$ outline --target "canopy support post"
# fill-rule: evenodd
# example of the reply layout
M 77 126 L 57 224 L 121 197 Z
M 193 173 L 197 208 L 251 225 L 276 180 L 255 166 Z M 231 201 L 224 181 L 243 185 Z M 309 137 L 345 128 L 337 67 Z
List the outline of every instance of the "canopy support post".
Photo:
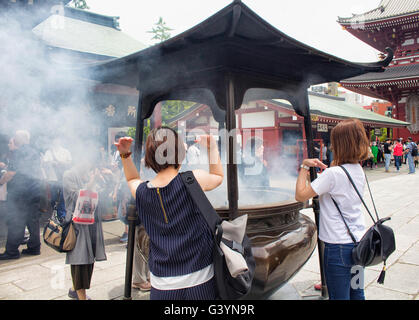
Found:
M 124 296 L 123 300 L 132 300 L 131 291 L 132 286 L 133 260 L 135 244 L 135 237 L 136 227 L 135 223 L 137 219 L 136 206 L 135 200 L 131 197 L 130 204 L 129 202 L 127 210 L 128 229 L 128 240 L 127 247 L 126 264 L 125 279 Z M 137 118 L 135 138 L 134 159 L 135 164 L 137 168 L 138 172 L 140 172 L 141 163 L 142 147 L 144 127 L 144 120 L 142 117 L 142 95 L 140 90 L 139 95 L 139 99 L 137 111 Z
M 311 116 L 309 106 L 308 94 L 307 90 L 303 90 L 299 95 L 299 101 L 301 110 L 304 110 L 304 124 L 307 142 L 307 149 L 309 158 L 314 158 L 314 145 L 312 127 Z M 319 228 L 320 208 L 318 196 L 313 198 L 313 209 L 315 218 L 315 222 L 317 227 L 317 240 L 319 256 L 319 263 L 321 279 L 321 296 L 324 300 L 328 297 L 327 288 L 325 279 L 324 268 L 324 247 L 323 243 L 319 238 L 318 232 Z M 317 173 L 313 166 L 310 170 L 310 180 L 312 181 L 317 178 Z
M 236 152 L 237 144 L 236 128 L 235 105 L 235 83 L 232 75 L 227 75 L 226 82 L 226 126 L 228 141 L 226 141 L 228 147 L 227 152 L 227 187 L 229 206 L 229 219 L 234 219 L 238 215 L 238 181 Z

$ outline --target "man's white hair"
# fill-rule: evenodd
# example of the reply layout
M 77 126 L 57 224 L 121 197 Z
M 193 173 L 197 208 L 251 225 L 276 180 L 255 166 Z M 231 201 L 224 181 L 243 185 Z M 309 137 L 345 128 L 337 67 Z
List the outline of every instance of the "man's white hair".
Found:
M 24 130 L 18 130 L 15 132 L 14 141 L 15 145 L 19 147 L 22 145 L 31 143 L 30 142 L 30 134 L 28 131 Z

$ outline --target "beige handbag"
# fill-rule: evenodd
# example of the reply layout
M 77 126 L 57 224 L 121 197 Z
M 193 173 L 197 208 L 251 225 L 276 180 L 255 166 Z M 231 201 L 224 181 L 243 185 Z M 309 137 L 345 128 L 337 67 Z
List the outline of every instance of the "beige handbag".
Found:
M 76 244 L 77 236 L 76 230 L 74 228 L 72 221 L 71 221 L 64 225 L 57 223 L 54 219 L 50 219 L 48 223 L 44 228 L 43 237 L 45 243 L 50 247 L 59 252 L 68 252 L 74 249 Z

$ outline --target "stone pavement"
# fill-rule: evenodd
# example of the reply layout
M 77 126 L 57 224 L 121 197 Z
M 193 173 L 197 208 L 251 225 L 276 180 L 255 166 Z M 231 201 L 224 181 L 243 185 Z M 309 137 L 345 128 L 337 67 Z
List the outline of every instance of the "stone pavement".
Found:
M 393 299 L 404 300 L 419 299 L 419 172 L 413 175 L 407 175 L 407 166 L 403 166 L 401 173 L 385 173 L 383 168 L 371 170 L 366 168 L 379 215 L 383 217 L 389 216 L 393 218 L 386 224 L 394 229 L 396 237 L 396 250 L 388 260 L 386 277 L 384 285 L 377 284 L 376 281 L 381 270 L 381 265 L 367 268 L 365 274 L 366 299 Z M 67 293 L 71 285 L 70 268 L 65 263 L 65 254 L 57 253 L 43 244 L 41 256 L 24 256 L 18 260 L 0 261 L 0 300 L 68 300 Z M 117 220 L 103 223 L 104 232 L 108 261 L 96 262 L 91 285 L 88 295 L 95 300 L 123 299 L 124 286 L 126 251 L 125 244 L 119 244 L 119 237 L 123 231 L 123 224 Z M 314 285 L 320 281 L 317 248 L 312 256 L 298 273 L 285 285 L 269 298 L 275 300 L 294 300 L 319 298 L 319 292 L 314 290 Z M 132 293 L 133 299 L 139 300 L 149 299 L 149 294 L 133 289 Z M 302 212 L 314 219 L 312 209 L 306 209 Z M 370 218 L 366 213 L 365 222 L 370 223 Z M 369 197 L 365 196 L 367 204 L 371 204 Z M 1 244 L 0 253 L 4 250 Z

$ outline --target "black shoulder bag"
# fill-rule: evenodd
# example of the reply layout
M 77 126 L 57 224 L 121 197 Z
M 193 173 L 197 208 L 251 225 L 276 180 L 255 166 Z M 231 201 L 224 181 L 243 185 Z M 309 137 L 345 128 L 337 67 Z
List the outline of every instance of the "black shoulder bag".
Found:
M 214 266 L 214 274 L 216 282 L 218 298 L 225 300 L 233 300 L 241 298 L 250 292 L 255 270 L 255 262 L 252 254 L 250 241 L 245 234 L 242 243 L 233 242 L 223 238 L 222 220 L 217 213 L 196 180 L 192 171 L 188 171 L 180 173 L 183 182 L 202 215 L 203 215 L 213 234 L 214 240 L 213 260 Z M 240 253 L 246 261 L 248 271 L 235 277 L 231 275 L 227 267 L 224 254 L 220 246 L 222 242 L 231 249 Z
M 395 242 L 395 238 L 393 230 L 389 227 L 383 225 L 383 222 L 390 220 L 390 217 L 380 219 L 377 212 L 370 188 L 367 177 L 365 176 L 368 188 L 374 208 L 377 220 L 375 220 L 364 201 L 356 186 L 347 170 L 341 165 L 341 167 L 344 171 L 374 223 L 366 232 L 360 241 L 357 243 L 356 239 L 350 230 L 336 201 L 332 198 L 335 205 L 341 216 L 351 238 L 355 245 L 352 251 L 352 257 L 355 265 L 359 265 L 365 267 L 379 264 L 383 262 L 384 264 L 383 269 L 377 281 L 378 283 L 383 284 L 384 282 L 387 258 L 394 252 L 396 247 Z

